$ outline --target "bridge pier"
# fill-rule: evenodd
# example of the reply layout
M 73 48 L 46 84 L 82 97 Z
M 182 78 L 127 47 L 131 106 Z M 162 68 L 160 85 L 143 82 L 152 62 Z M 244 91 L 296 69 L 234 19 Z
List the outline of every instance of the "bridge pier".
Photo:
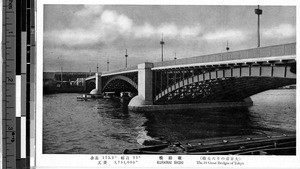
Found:
M 95 89 L 94 89 L 89 93 L 92 95 L 96 97 L 100 97 L 102 94 L 102 86 L 101 77 L 101 73 L 96 73 L 95 76 Z
M 138 95 L 133 98 L 132 99 L 128 105 L 129 109 L 133 109 L 135 107 L 140 107 L 144 105 L 153 105 L 153 101 L 152 84 L 153 86 L 152 75 L 153 73 L 151 69 L 154 66 L 153 63 L 147 62 L 138 65 Z
M 83 82 L 83 86 L 85 93 L 87 89 L 86 83 L 85 79 Z

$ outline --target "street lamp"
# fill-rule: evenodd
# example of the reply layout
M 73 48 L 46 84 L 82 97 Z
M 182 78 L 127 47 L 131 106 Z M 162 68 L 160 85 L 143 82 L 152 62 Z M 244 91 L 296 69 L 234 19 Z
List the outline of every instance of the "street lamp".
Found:
M 162 36 L 162 40 L 160 41 L 161 47 L 161 53 L 162 51 L 161 58 L 162 63 L 163 61 L 163 47 L 164 43 L 163 38 L 163 33 Z
M 228 42 L 227 40 L 227 47 L 226 48 L 227 52 L 228 52 L 230 48 L 229 49 Z
M 126 48 L 125 61 L 125 68 L 127 68 L 127 61 L 128 53 L 127 55 L 127 50 Z
M 109 71 L 109 59 L 107 59 L 107 71 Z
M 255 9 L 255 14 L 259 15 L 258 16 L 258 27 L 257 31 L 258 41 L 258 47 L 260 47 L 260 15 L 262 14 L 262 10 L 260 9 L 259 8 L 259 4 L 257 9 Z

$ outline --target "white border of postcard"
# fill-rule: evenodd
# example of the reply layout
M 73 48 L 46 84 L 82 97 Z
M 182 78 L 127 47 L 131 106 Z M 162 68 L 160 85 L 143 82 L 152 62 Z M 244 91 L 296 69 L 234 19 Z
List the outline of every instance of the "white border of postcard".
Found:
M 227 165 L 223 164 L 217 165 L 200 165 L 196 163 L 203 157 L 196 155 L 182 155 L 182 159 L 185 164 L 183 165 L 158 165 L 157 162 L 159 158 L 158 155 L 142 155 L 138 157 L 134 157 L 134 155 L 121 155 L 107 154 L 103 155 L 99 154 L 80 155 L 44 154 L 42 152 L 42 143 L 43 139 L 42 135 L 43 107 L 43 95 L 42 91 L 43 73 L 43 19 L 44 16 L 43 9 L 44 4 L 108 4 L 112 5 L 125 4 L 143 4 L 147 5 L 151 4 L 162 5 L 174 4 L 179 5 L 254 5 L 287 5 L 296 6 L 297 12 L 297 26 L 299 23 L 299 6 L 297 1 L 291 0 L 273 0 L 272 2 L 265 0 L 253 0 L 249 1 L 241 0 L 204 0 L 200 1 L 192 0 L 188 1 L 176 0 L 154 0 L 150 1 L 124 0 L 64 0 L 37 0 L 36 22 L 37 44 L 36 42 L 37 52 L 37 68 L 36 72 L 37 76 L 36 117 L 36 157 L 34 162 L 37 168 L 119 168 L 123 167 L 130 168 L 175 168 L 206 168 L 210 167 L 219 168 L 223 167 L 238 168 L 254 168 L 252 167 L 261 168 L 300 168 L 300 160 L 299 156 L 300 152 L 299 145 L 300 143 L 298 138 L 297 141 L 297 156 L 238 156 L 241 163 L 245 165 Z M 121 158 L 121 156 L 131 159 L 138 158 L 137 163 L 133 164 L 114 164 L 112 160 L 117 160 Z M 99 164 L 99 162 L 95 160 L 91 160 L 92 157 L 103 161 L 107 160 L 112 166 Z M 237 157 L 235 156 L 210 156 L 218 158 L 226 157 Z M 297 90 L 297 106 L 299 101 L 298 96 L 298 87 Z M 299 130 L 299 124 L 298 122 L 295 129 Z M 299 44 L 297 48 L 297 53 L 299 53 Z M 297 122 L 299 121 L 299 115 L 297 115 Z M 299 132 L 297 132 L 297 139 L 299 136 Z M 169 156 L 164 155 L 166 159 Z M 296 81 L 300 81 L 298 77 Z

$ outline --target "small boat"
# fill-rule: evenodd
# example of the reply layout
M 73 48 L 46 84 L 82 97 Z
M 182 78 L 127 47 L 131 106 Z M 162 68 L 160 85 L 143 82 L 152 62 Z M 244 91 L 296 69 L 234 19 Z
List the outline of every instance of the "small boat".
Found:
M 87 100 L 92 98 L 92 95 L 88 94 L 84 94 L 81 96 L 77 96 L 77 101 L 87 101 Z
M 296 155 L 296 135 L 250 135 L 246 136 L 237 136 L 216 138 L 204 139 L 193 140 L 187 141 L 179 141 L 171 143 L 163 143 L 163 144 L 136 149 L 125 149 L 123 153 L 126 154 L 165 154 L 170 155 L 174 154 L 197 155 Z
M 115 92 L 104 92 L 103 94 L 103 98 L 106 99 L 110 99 L 115 97 Z

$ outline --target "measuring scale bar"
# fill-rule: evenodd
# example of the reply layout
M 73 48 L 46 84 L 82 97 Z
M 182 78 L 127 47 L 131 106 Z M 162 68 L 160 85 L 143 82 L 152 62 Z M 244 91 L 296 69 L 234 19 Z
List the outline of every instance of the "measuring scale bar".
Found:
M 32 93 L 30 90 L 30 85 L 35 83 L 33 81 L 34 71 L 32 66 L 31 68 L 31 63 L 34 59 L 34 49 L 30 46 L 34 44 L 34 0 L 3 0 L 3 40 L 2 44 L 3 54 L 3 77 L 2 85 L 3 107 L 2 125 L 3 127 L 2 140 L 3 145 L 2 150 L 3 154 L 2 165 L 3 169 L 10 168 L 14 169 L 17 168 L 30 168 L 30 163 L 30 111 L 32 111 L 33 98 Z

